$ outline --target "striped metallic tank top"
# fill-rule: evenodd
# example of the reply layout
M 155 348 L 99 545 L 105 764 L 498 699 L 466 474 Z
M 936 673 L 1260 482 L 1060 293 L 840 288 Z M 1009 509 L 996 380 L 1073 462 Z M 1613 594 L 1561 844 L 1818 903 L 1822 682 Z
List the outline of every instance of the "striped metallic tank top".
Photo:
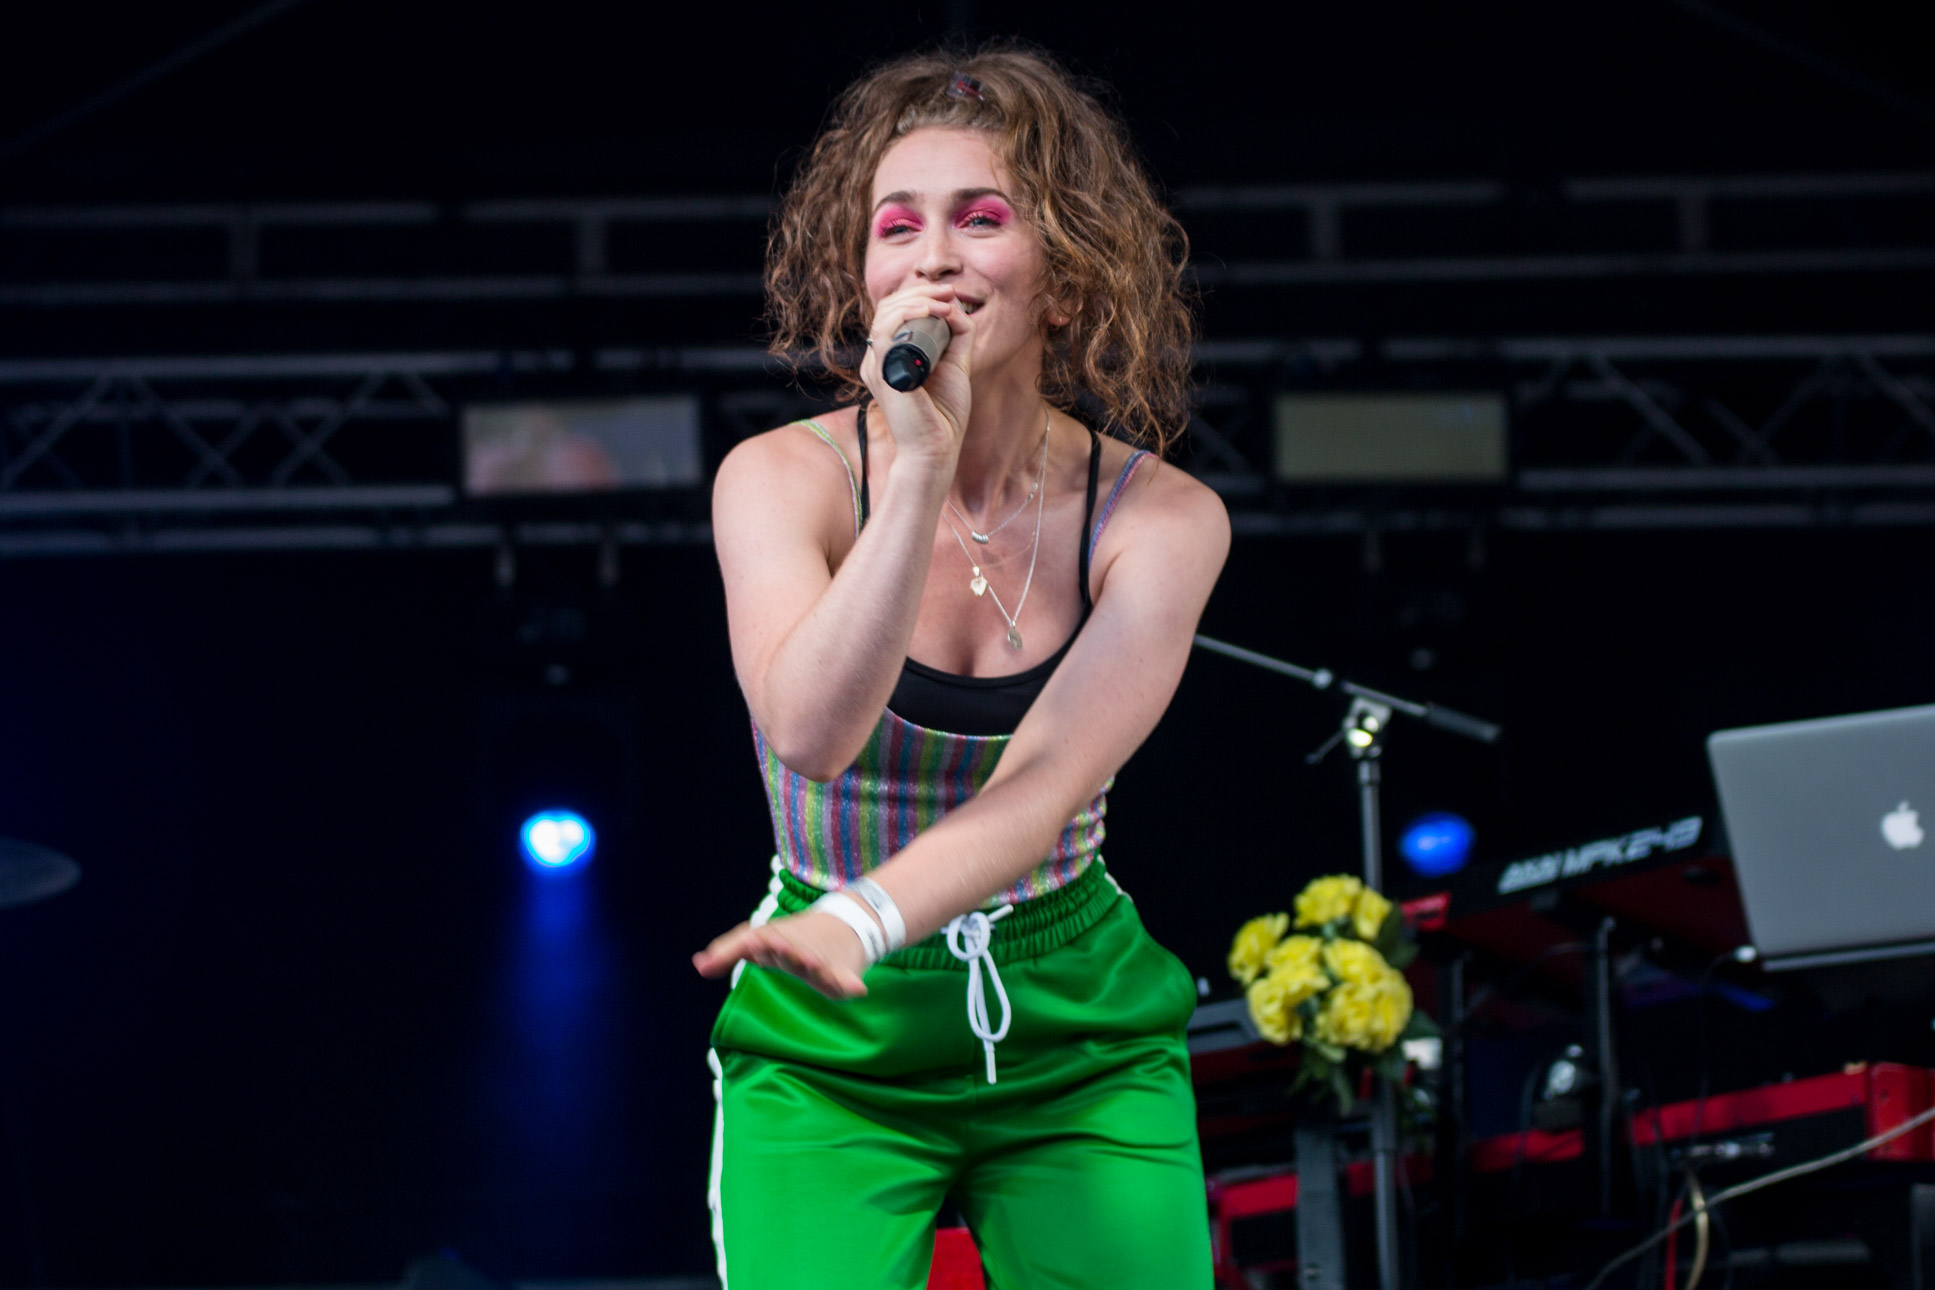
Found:
M 834 890 L 883 863 L 948 812 L 974 796 L 991 776 L 1011 735 L 967 735 L 932 729 L 908 721 L 887 709 L 852 765 L 835 779 L 822 784 L 794 772 L 777 757 L 755 724 L 753 732 L 772 819 L 778 863 L 815 889 Z M 1112 779 L 1063 829 L 1050 853 L 1016 884 L 986 902 L 989 908 L 1036 897 L 1070 884 L 1094 862 L 1105 835 L 1106 798 Z M 1128 459 L 1093 521 L 1084 552 L 1090 556 L 1132 475 L 1148 454 L 1138 450 Z M 853 487 L 857 535 L 860 523 L 861 484 L 833 438 L 814 421 L 802 422 L 839 454 Z

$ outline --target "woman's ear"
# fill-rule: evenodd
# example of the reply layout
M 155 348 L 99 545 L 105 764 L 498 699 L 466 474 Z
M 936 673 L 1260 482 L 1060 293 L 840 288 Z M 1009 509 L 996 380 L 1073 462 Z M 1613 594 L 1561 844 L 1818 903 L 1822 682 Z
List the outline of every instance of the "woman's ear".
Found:
M 1045 334 L 1057 331 L 1069 325 L 1079 305 L 1069 297 L 1076 295 L 1071 289 L 1074 285 L 1066 275 L 1049 272 L 1035 300 L 1040 326 Z

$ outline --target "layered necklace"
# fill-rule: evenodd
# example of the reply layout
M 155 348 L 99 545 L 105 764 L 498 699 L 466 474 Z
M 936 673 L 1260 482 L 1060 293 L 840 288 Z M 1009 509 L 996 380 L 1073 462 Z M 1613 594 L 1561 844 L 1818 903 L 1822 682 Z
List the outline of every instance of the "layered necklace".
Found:
M 1023 638 L 1018 629 L 1018 621 L 1030 589 L 1038 555 L 1043 509 L 1045 502 L 1043 491 L 1051 416 L 1046 414 L 1036 482 L 1029 495 L 1012 514 L 986 533 L 978 532 L 952 504 L 951 499 L 945 501 L 946 508 L 962 521 L 976 543 L 982 546 L 1020 515 L 1031 501 L 1036 504 L 1037 512 L 1029 566 L 1022 591 L 1013 612 L 1009 612 L 982 572 L 972 552 L 951 520 L 945 521 L 973 570 L 968 589 L 977 597 L 990 596 L 1008 625 L 1007 644 L 1017 652 L 1023 648 Z

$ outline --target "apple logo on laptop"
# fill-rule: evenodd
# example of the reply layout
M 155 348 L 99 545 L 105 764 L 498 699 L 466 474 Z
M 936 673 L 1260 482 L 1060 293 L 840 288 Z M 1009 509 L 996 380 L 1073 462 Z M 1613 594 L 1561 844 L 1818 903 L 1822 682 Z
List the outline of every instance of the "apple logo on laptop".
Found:
M 1919 846 L 1924 841 L 1925 833 L 1919 822 L 1918 813 L 1904 801 L 1892 812 L 1884 816 L 1881 821 L 1881 833 L 1892 848 L 1902 850 Z

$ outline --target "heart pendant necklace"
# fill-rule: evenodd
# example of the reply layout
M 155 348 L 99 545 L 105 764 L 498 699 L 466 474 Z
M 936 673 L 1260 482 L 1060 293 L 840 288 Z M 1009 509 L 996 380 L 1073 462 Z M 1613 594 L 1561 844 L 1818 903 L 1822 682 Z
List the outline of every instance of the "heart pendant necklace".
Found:
M 1045 497 L 1042 486 L 1045 475 L 1048 429 L 1052 421 L 1045 424 L 1041 461 L 1036 486 L 1031 496 L 1036 503 L 1037 511 L 1029 568 L 1015 610 L 1011 615 L 991 586 L 953 521 L 942 517 L 970 564 L 972 573 L 968 588 L 978 599 L 985 594 L 991 598 L 1007 624 L 1007 645 L 1018 652 L 1025 644 L 1018 627 L 1018 620 L 1032 585 L 1032 579 L 1038 557 Z M 976 543 L 985 543 L 986 537 L 975 532 Z M 1007 520 L 994 531 L 1006 526 Z M 949 502 L 946 508 L 954 510 Z

